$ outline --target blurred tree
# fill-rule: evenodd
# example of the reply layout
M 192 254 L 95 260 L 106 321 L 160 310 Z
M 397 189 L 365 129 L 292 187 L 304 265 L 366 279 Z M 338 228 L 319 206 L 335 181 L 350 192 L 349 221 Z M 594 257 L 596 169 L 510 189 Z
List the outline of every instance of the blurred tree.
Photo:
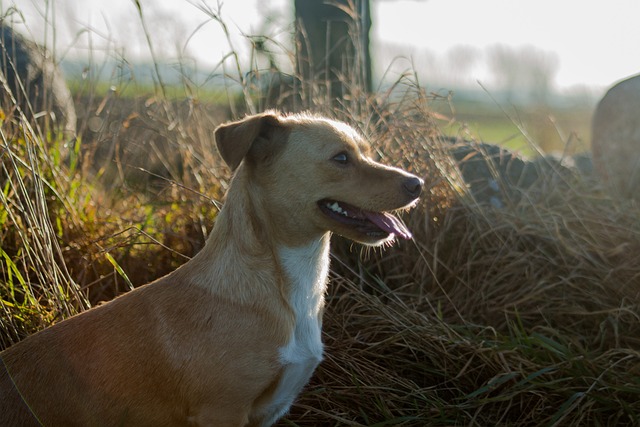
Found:
M 559 67 L 559 59 L 555 53 L 541 50 L 533 46 L 514 47 L 500 44 L 490 47 L 488 51 L 489 65 L 500 86 L 504 87 L 508 102 L 515 102 L 514 96 L 518 93 L 525 93 L 527 97 L 526 101 L 541 105 L 546 105 L 553 88 L 553 83 Z
M 371 61 L 369 47 L 369 32 L 371 27 L 370 6 L 369 0 L 295 0 L 297 60 L 297 70 L 304 83 L 303 90 L 306 96 L 311 95 L 311 91 L 320 89 L 333 100 L 340 99 L 354 90 L 346 90 L 348 85 L 358 87 L 368 92 L 372 90 L 371 73 Z
M 472 73 L 473 68 L 477 65 L 481 56 L 481 51 L 476 47 L 469 45 L 456 45 L 449 49 L 446 56 L 445 69 L 448 76 L 446 78 L 454 87 L 461 85 L 461 82 Z

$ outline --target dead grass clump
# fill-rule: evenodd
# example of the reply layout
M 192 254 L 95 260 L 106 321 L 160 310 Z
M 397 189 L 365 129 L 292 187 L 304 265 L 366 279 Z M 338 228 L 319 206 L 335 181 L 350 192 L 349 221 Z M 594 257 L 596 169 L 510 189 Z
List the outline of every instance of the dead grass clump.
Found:
M 304 396 L 295 406 L 289 420 L 298 425 L 532 425 L 615 425 L 635 423 L 638 405 L 633 397 L 640 390 L 624 377 L 637 369 L 638 352 L 620 349 L 607 351 L 597 356 L 575 350 L 563 337 L 541 333 L 528 333 L 514 322 L 505 336 L 488 326 L 448 323 L 408 305 L 391 290 L 378 288 L 385 299 L 371 295 L 352 282 L 341 278 L 333 278 L 333 293 L 325 323 L 327 355 Z
M 195 98 L 172 100 L 151 94 L 141 95 L 122 93 L 115 87 L 102 97 L 97 99 L 82 93 L 79 101 L 87 103 L 80 117 L 79 131 L 82 142 L 80 150 L 82 161 L 83 173 L 95 175 L 105 188 L 112 191 L 124 187 L 126 196 L 127 191 L 157 195 L 175 183 L 197 191 L 204 191 L 206 176 L 218 169 L 219 164 L 213 144 L 213 131 L 216 125 L 227 118 L 224 108 L 202 103 Z
M 490 325 L 504 331 L 510 318 L 517 317 L 525 325 L 551 327 L 565 333 L 580 333 L 588 348 L 597 343 L 611 345 L 637 345 L 638 275 L 638 238 L 640 231 L 634 218 L 637 213 L 629 206 L 624 207 L 612 200 L 597 202 L 594 195 L 584 194 L 580 197 L 572 197 L 571 192 L 583 191 L 574 187 L 560 203 L 532 203 L 524 201 L 511 209 L 476 209 L 472 206 L 451 211 L 451 218 L 446 221 L 447 228 L 429 244 L 419 244 L 422 253 L 431 260 L 431 266 L 424 265 L 421 273 L 426 280 L 415 280 L 429 287 L 425 291 L 433 304 L 434 299 L 451 302 L 444 315 L 450 320 L 458 319 Z M 435 276 L 436 284 L 432 275 L 436 263 L 441 266 Z

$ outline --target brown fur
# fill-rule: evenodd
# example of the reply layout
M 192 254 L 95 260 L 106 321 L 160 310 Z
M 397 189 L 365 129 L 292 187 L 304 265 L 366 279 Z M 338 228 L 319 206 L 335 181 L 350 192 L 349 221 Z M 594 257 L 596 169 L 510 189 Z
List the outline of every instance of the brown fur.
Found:
M 408 179 L 418 180 L 403 171 L 378 164 L 366 157 L 368 147 L 356 133 L 345 125 L 312 116 L 282 116 L 271 112 L 219 127 L 215 135 L 221 156 L 232 169 L 237 169 L 224 206 L 204 249 L 185 265 L 163 278 L 53 326 L 30 337 L 0 353 L 0 425 L 91 426 L 97 425 L 126 426 L 199 425 L 224 426 L 269 425 L 286 411 L 290 402 L 274 404 L 275 394 L 282 394 L 283 363 L 282 349 L 290 342 L 300 320 L 291 297 L 299 284 L 286 269 L 278 252 L 283 248 L 296 248 L 316 241 L 325 255 L 309 261 L 319 272 L 317 287 L 322 293 L 326 279 L 329 236 L 332 231 L 367 244 L 380 244 L 380 238 L 369 237 L 329 218 L 318 209 L 317 201 L 329 197 L 372 211 L 385 211 L 402 208 L 417 197 L 402 190 Z M 346 168 L 330 160 L 338 152 L 349 152 L 351 162 Z M 320 322 L 323 300 L 317 302 L 315 322 Z M 314 359 L 309 364 L 311 372 L 318 361 Z

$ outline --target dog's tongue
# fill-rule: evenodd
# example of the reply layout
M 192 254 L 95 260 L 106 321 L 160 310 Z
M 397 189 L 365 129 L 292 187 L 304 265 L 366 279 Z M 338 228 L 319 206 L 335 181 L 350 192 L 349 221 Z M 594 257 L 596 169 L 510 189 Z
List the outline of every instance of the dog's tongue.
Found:
M 412 234 L 403 223 L 394 216 L 388 213 L 379 213 L 366 211 L 362 211 L 368 219 L 380 228 L 388 233 L 392 233 L 397 236 L 406 239 L 412 239 Z

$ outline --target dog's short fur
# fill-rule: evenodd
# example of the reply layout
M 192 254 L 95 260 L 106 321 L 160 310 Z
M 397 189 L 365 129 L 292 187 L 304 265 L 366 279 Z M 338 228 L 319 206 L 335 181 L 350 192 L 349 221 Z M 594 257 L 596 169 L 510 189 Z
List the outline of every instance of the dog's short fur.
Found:
M 219 151 L 228 165 L 236 171 L 223 208 L 204 249 L 183 266 L 167 276 L 38 333 L 0 353 L 4 366 L 0 365 L 0 425 L 91 426 L 150 426 L 197 425 L 220 426 L 270 426 L 286 413 L 322 358 L 321 321 L 329 261 L 329 241 L 331 232 L 374 246 L 398 236 L 408 238 L 410 234 L 393 215 L 380 213 L 406 207 L 416 200 L 423 184 L 420 179 L 401 170 L 376 163 L 370 158 L 367 144 L 353 129 L 342 123 L 308 115 L 285 116 L 270 112 L 218 127 L 215 134 Z

